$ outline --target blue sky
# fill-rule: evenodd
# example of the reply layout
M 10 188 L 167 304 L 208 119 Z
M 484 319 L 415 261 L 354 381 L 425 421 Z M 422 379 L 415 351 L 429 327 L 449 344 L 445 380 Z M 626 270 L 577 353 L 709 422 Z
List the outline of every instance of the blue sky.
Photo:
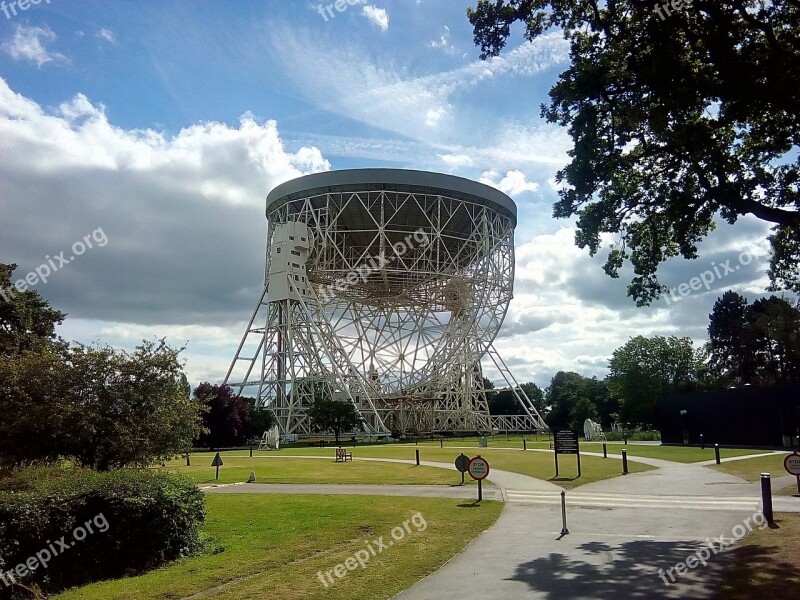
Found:
M 574 222 L 553 219 L 551 206 L 557 197 L 556 171 L 567 162 L 570 140 L 566 131 L 539 118 L 539 107 L 568 60 L 568 48 L 558 31 L 526 44 L 517 31 L 500 57 L 480 62 L 466 15 L 467 2 L 423 0 L 341 3 L 331 16 L 319 3 L 281 0 L 223 2 L 42 0 L 23 9 L 0 4 L 0 261 L 18 263 L 17 277 L 24 276 L 81 240 L 106 238 L 32 286 L 56 307 L 70 314 L 60 332 L 65 338 L 131 348 L 143 338 L 167 337 L 173 344 L 184 345 L 191 384 L 222 379 L 263 284 L 265 234 L 264 198 L 275 185 L 308 172 L 357 167 L 398 167 L 451 173 L 493 184 L 517 201 L 519 215 L 515 296 L 496 345 L 521 380 L 546 385 L 558 369 L 604 377 L 612 351 L 633 335 L 685 335 L 702 342 L 713 301 L 727 288 L 755 297 L 766 292 L 767 228 L 756 219 L 743 219 L 732 227 L 723 224 L 703 245 L 697 261 L 672 261 L 660 271 L 664 283 L 675 287 L 728 260 L 731 270 L 678 301 L 638 309 L 625 293 L 627 279 L 611 280 L 601 270 L 603 255 L 592 257 L 573 245 Z

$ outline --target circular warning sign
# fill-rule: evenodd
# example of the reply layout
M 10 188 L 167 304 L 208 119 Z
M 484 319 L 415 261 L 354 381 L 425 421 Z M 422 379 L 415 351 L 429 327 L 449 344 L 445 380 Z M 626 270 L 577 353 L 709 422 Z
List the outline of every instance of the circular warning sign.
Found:
M 462 454 L 455 459 L 455 468 L 462 473 L 468 471 L 469 459 L 466 455 Z
M 470 460 L 468 464 L 468 472 L 471 478 L 478 480 L 484 479 L 488 476 L 490 468 L 487 460 L 478 455 Z
M 800 454 L 791 454 L 787 455 L 784 461 L 784 466 L 787 472 L 791 474 L 791 475 L 800 476 Z

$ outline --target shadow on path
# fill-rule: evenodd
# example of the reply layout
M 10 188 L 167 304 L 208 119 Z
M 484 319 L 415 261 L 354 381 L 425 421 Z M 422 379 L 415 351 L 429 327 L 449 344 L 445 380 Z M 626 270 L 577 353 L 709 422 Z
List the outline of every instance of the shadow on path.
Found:
M 674 584 L 666 573 L 667 569 L 685 560 L 699 548 L 696 541 L 659 542 L 655 541 L 630 541 L 616 545 L 603 542 L 587 542 L 576 547 L 580 554 L 571 549 L 571 556 L 553 552 L 546 556 L 519 564 L 510 580 L 524 582 L 537 597 L 552 600 L 567 598 L 579 600 L 650 600 L 654 598 L 715 598 L 723 580 L 725 567 L 729 561 L 725 554 L 713 556 L 705 567 L 700 564 L 682 576 L 675 575 Z M 659 575 L 658 568 L 664 569 L 665 584 Z

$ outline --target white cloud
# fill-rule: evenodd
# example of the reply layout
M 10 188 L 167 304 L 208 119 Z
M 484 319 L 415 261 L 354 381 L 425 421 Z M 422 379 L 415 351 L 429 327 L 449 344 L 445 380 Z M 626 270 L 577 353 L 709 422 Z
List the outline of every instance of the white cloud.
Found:
M 494 135 L 501 147 L 507 147 L 499 167 L 514 168 L 546 159 L 550 164 L 563 165 L 567 156 L 563 144 L 538 144 L 541 139 L 530 140 L 527 126 L 516 123 L 493 128 L 485 123 L 479 140 L 472 129 L 466 136 L 463 120 L 477 115 L 464 115 L 459 96 L 485 81 L 501 76 L 528 76 L 568 61 L 568 45 L 559 35 L 548 34 L 503 56 L 484 61 L 477 60 L 453 70 L 415 76 L 392 61 L 369 58 L 376 52 L 351 44 L 345 47 L 326 44 L 321 40 L 293 29 L 275 29 L 270 36 L 276 64 L 284 65 L 284 73 L 308 99 L 320 108 L 370 126 L 408 138 L 430 142 L 432 127 L 436 132 L 436 145 L 454 154 L 469 154 L 480 164 L 479 154 L 470 152 L 464 143 L 487 144 L 487 136 Z M 547 128 L 548 135 L 569 138 L 560 127 Z M 485 153 L 490 165 L 502 151 L 498 147 Z
M 465 154 L 439 154 L 438 157 L 449 167 L 454 168 L 468 166 L 473 164 L 471 157 Z
M 110 30 L 106 28 L 101 28 L 99 32 L 97 33 L 97 37 L 106 41 L 112 44 L 116 44 L 116 39 L 114 33 Z
M 36 63 L 40 67 L 44 64 L 51 62 L 56 63 L 64 63 L 69 61 L 66 57 L 56 52 L 50 52 L 44 47 L 49 43 L 56 41 L 56 34 L 48 27 L 28 27 L 17 24 L 13 37 L 2 44 L 2 49 L 15 60 L 28 60 Z
M 538 183 L 527 181 L 524 173 L 517 170 L 513 170 L 507 172 L 503 178 L 498 180 L 499 174 L 494 171 L 487 171 L 482 174 L 480 181 L 494 187 L 507 194 L 515 196 L 527 191 L 537 192 L 539 187 Z
M 457 48 L 451 43 L 451 34 L 449 26 L 444 26 L 438 41 L 434 40 L 430 42 L 430 48 L 439 49 L 443 50 L 446 54 L 453 55 L 458 52 Z
M 363 15 L 369 20 L 378 26 L 382 31 L 386 31 L 389 26 L 389 18 L 386 10 L 382 8 L 378 8 L 372 5 L 367 5 L 362 8 Z
M 195 123 L 172 135 L 153 130 L 127 130 L 110 123 L 104 109 L 80 93 L 51 111 L 15 92 L 0 77 L 0 176 L 4 214 L 13 218 L 13 226 L 4 224 L 0 245 L 0 261 L 20 265 L 15 274 L 25 274 L 99 227 L 109 242 L 84 254 L 35 287 L 54 307 L 68 313 L 67 337 L 87 342 L 97 339 L 130 348 L 143 338 L 167 336 L 178 345 L 189 342 L 187 370 L 194 381 L 221 377 L 232 355 L 263 285 L 264 245 L 266 237 L 265 196 L 277 184 L 306 173 L 330 169 L 329 163 L 315 147 L 303 147 L 291 153 L 285 150 L 275 121 L 261 122 L 247 112 L 235 126 L 217 122 Z

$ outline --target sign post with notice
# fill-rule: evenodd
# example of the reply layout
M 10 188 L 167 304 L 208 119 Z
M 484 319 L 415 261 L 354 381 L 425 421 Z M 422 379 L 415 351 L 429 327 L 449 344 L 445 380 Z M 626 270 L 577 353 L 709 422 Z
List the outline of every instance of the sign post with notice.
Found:
M 575 454 L 577 457 L 577 463 L 578 477 L 581 477 L 581 467 L 578 434 L 571 430 L 556 430 L 554 433 L 554 449 L 556 477 L 559 477 L 559 469 L 558 458 L 559 454 Z
M 800 493 L 800 454 L 794 453 L 793 454 L 787 455 L 784 461 L 784 466 L 786 471 L 790 474 L 796 476 L 797 480 L 798 493 Z

